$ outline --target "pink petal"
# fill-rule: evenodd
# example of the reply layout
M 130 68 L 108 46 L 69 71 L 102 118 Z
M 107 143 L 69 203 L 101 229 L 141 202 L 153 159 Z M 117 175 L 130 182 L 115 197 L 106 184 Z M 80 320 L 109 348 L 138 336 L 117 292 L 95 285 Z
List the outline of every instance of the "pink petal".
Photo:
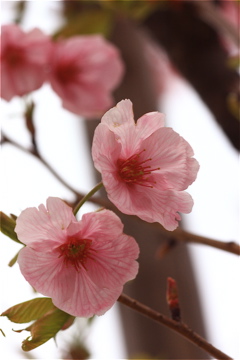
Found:
M 180 192 L 168 190 L 169 191 L 160 191 L 156 189 L 146 188 L 145 190 L 139 189 L 142 191 L 137 194 L 132 192 L 130 193 L 132 201 L 132 213 L 135 214 L 142 219 L 148 222 L 158 222 L 162 224 L 166 229 L 172 231 L 178 226 L 178 222 L 176 220 L 180 220 L 181 218 L 178 212 L 184 213 L 188 213 L 192 211 L 193 202 L 192 197 L 186 192 Z
M 48 213 L 51 219 L 52 224 L 57 228 L 61 229 L 62 230 L 66 229 L 72 221 L 76 221 L 76 219 L 74 215 L 73 216 L 72 208 L 69 206 L 62 200 L 56 197 L 49 197 L 47 200 L 47 207 Z
M 112 241 L 108 241 L 93 243 L 97 252 L 95 257 L 93 253 L 93 259 L 89 259 L 87 266 L 89 276 L 95 283 L 104 288 L 114 288 L 120 286 L 126 282 L 135 278 L 138 271 L 138 264 L 135 260 L 138 258 L 139 252 L 139 248 L 135 240 L 131 237 L 124 234 L 117 237 Z
M 99 124 L 95 130 L 92 146 L 92 155 L 94 163 L 96 169 L 100 171 L 105 170 L 104 172 L 108 173 L 114 171 L 116 166 L 115 163 L 119 156 L 121 149 L 121 145 L 116 141 L 115 136 L 107 127 L 107 126 L 103 124 Z
M 5 100 L 9 101 L 15 96 L 21 96 L 39 88 L 46 79 L 46 65 L 47 65 L 50 48 L 50 38 L 42 33 L 39 29 L 35 29 L 27 33 L 23 32 L 17 25 L 4 25 L 2 28 L 1 42 L 2 40 L 1 54 L 2 76 L 2 84 L 1 95 Z M 12 55 L 16 57 L 15 61 L 11 61 L 11 57 Z
M 68 110 L 86 117 L 90 117 L 99 116 L 111 106 L 113 102 L 113 98 L 111 92 L 119 83 L 123 74 L 123 63 L 120 57 L 118 50 L 101 36 L 87 35 L 89 36 L 77 36 L 56 42 L 52 49 L 51 70 L 49 80 L 54 91 L 61 97 L 63 106 Z M 61 74 L 66 73 L 70 69 L 74 70 L 74 76 L 65 79 L 61 78 Z
M 142 146 L 145 150 L 144 157 L 152 159 L 150 163 L 152 168 L 160 167 L 160 169 L 155 176 L 156 187 L 161 190 L 161 182 L 165 181 L 165 188 L 180 190 L 184 190 L 195 180 L 199 169 L 199 163 L 192 157 L 193 153 L 192 149 L 188 143 L 178 134 L 170 128 L 161 128 L 142 142 Z
M 26 280 L 34 287 L 37 291 L 46 296 L 53 297 L 60 297 L 62 301 L 66 301 L 70 297 L 73 292 L 74 285 L 71 278 L 71 268 L 70 272 L 63 268 L 63 262 L 54 251 L 46 253 L 26 247 L 20 251 L 18 258 L 18 263 L 21 271 Z
M 23 242 L 23 243 L 32 247 L 44 248 L 46 252 L 52 242 L 56 243 L 60 243 L 65 240 L 66 232 L 64 229 L 68 226 L 72 219 L 75 219 L 72 213 L 72 209 L 68 206 L 61 200 L 57 198 L 50 198 L 47 200 L 48 212 L 43 204 L 39 206 L 39 209 L 35 208 L 27 208 L 17 217 L 15 231 L 17 233 L 19 240 Z
M 118 127 L 126 123 L 129 125 L 134 125 L 134 118 L 132 106 L 132 102 L 130 100 L 126 99 L 121 101 L 114 107 L 106 112 L 103 116 L 101 122 L 102 123 L 107 125 L 111 131 L 117 133 L 118 129 Z
M 164 127 L 165 115 L 159 112 L 151 112 L 144 115 L 137 120 L 137 124 L 136 128 L 137 132 L 136 135 L 140 141 L 145 139 L 155 132 L 157 130 L 160 128 Z
M 87 271 L 82 271 L 79 276 L 71 279 L 73 286 L 73 291 L 68 299 L 63 301 L 63 297 L 55 297 L 52 299 L 54 304 L 59 308 L 68 313 L 74 316 L 83 317 L 91 317 L 94 315 L 102 315 L 113 306 L 117 299 L 120 295 L 122 291 L 123 286 L 107 289 L 109 288 L 102 288 L 96 285 L 89 277 Z
M 82 229 L 81 233 L 82 237 L 88 239 L 92 239 L 96 238 L 98 243 L 99 243 L 101 247 L 101 242 L 112 241 L 112 239 L 116 238 L 122 234 L 123 230 L 123 225 L 120 219 L 114 212 L 107 210 L 98 211 L 100 212 L 84 214 L 81 221 L 82 225 Z

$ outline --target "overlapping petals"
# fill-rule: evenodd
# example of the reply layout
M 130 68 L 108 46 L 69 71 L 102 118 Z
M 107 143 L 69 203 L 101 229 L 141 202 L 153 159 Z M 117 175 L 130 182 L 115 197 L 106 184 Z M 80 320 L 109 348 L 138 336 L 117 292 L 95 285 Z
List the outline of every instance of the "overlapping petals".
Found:
M 118 50 L 100 35 L 89 35 L 87 36 L 75 36 L 66 40 L 60 40 L 53 44 L 51 58 L 51 70 L 49 76 L 49 80 L 54 91 L 59 95 L 62 100 L 63 107 L 72 112 L 87 117 L 101 116 L 103 112 L 110 108 L 113 102 L 111 92 L 119 83 L 122 77 L 124 67 Z
M 1 97 L 8 101 L 9 101 L 15 96 L 21 96 L 26 94 L 41 87 L 47 76 L 47 66 L 49 57 L 50 45 L 50 41 L 49 37 L 43 34 L 40 30 L 35 28 L 29 32 L 25 32 L 16 25 L 2 25 L 1 44 Z
M 193 201 L 190 195 L 184 191 L 196 178 L 199 167 L 198 163 L 193 157 L 193 151 L 188 142 L 171 129 L 164 127 L 164 115 L 158 112 L 146 113 L 135 123 L 133 115 L 132 104 L 130 100 L 123 100 L 105 114 L 95 131 L 92 149 L 92 154 L 95 166 L 102 173 L 102 179 L 110 200 L 124 213 L 138 216 L 147 222 L 159 222 L 168 230 L 173 230 L 178 226 L 178 222 L 181 218 L 178 212 L 189 213 L 193 205 Z
M 15 230 L 20 240 L 27 246 L 20 251 L 18 258 L 20 269 L 25 278 L 36 290 L 44 295 L 51 297 L 54 305 L 73 316 L 90 317 L 95 314 L 102 315 L 113 305 L 121 293 L 124 284 L 135 277 L 138 271 L 138 263 L 135 261 L 139 253 L 138 245 L 133 238 L 123 233 L 123 225 L 118 217 L 112 212 L 107 210 L 83 215 L 82 220 L 78 222 L 73 215 L 71 208 L 58 198 L 48 198 L 46 207 L 41 204 L 38 209 L 34 208 L 28 208 L 22 212 L 18 218 Z

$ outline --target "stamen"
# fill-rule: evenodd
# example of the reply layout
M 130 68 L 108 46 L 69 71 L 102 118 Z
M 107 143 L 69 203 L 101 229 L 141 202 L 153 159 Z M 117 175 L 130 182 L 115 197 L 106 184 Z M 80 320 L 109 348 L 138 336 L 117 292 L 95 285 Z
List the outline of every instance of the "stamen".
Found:
M 59 258 L 64 257 L 63 261 L 66 266 L 72 265 L 78 272 L 83 268 L 87 271 L 86 265 L 87 259 L 93 259 L 91 255 L 91 252 L 97 251 L 91 247 L 92 243 L 92 240 L 88 239 L 80 239 L 73 237 L 68 237 L 67 242 L 58 247 L 58 251 L 60 252 Z
M 156 182 L 151 180 L 149 176 L 152 172 L 160 169 L 159 167 L 153 169 L 150 164 L 145 166 L 146 163 L 152 160 L 152 158 L 150 158 L 140 161 L 140 155 L 147 149 L 143 149 L 142 151 L 138 153 L 133 155 L 127 159 L 126 160 L 120 159 L 118 161 L 118 165 L 119 169 L 118 171 L 119 175 L 124 182 L 131 184 L 135 184 L 147 187 L 153 188 L 153 184 Z

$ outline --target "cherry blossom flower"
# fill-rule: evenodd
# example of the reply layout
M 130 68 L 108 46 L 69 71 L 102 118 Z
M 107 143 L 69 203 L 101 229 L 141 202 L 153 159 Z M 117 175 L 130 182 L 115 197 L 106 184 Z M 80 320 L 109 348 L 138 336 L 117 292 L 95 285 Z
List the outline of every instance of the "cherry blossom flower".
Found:
M 17 224 L 15 230 L 19 239 L 27 246 L 19 252 L 18 261 L 21 272 L 27 281 L 39 292 L 52 298 L 54 305 L 64 311 L 74 316 L 87 317 L 104 314 L 115 302 L 121 293 L 125 282 L 135 278 L 138 271 L 138 264 L 135 260 L 140 252 L 135 239 L 123 233 L 123 225 L 117 215 L 108 210 L 104 210 L 83 215 L 82 220 L 78 222 L 72 212 L 71 208 L 58 198 L 49 197 L 46 208 L 42 203 L 38 208 L 26 208 L 17 219 Z
M 111 92 L 119 83 L 123 74 L 123 63 L 118 52 L 117 48 L 112 45 L 99 35 L 87 35 L 85 36 L 77 36 L 64 40 L 59 40 L 53 45 L 51 57 L 51 71 L 49 79 L 53 90 L 61 97 L 63 107 L 72 112 L 87 117 L 93 117 L 101 115 L 112 105 L 113 101 Z
M 26 94 L 41 87 L 46 77 L 46 70 L 50 47 L 50 41 L 49 37 L 43 34 L 40 30 L 36 28 L 26 33 L 21 28 L 16 25 L 11 24 L 2 26 L 1 43 L 1 97 L 8 101 L 9 101 L 15 96 L 21 96 Z
M 178 212 L 187 213 L 191 212 L 193 201 L 190 195 L 184 191 L 196 178 L 199 167 L 198 163 L 193 157 L 193 151 L 190 145 L 171 128 L 164 127 L 164 115 L 158 112 L 151 112 L 144 115 L 135 123 L 133 115 L 132 104 L 130 100 L 123 100 L 115 107 L 106 112 L 95 131 L 92 149 L 92 154 L 95 166 L 102 175 L 102 180 L 109 198 L 119 210 L 126 214 L 135 215 L 148 222 L 159 222 L 168 230 L 173 230 L 178 226 L 178 222 L 181 218 Z

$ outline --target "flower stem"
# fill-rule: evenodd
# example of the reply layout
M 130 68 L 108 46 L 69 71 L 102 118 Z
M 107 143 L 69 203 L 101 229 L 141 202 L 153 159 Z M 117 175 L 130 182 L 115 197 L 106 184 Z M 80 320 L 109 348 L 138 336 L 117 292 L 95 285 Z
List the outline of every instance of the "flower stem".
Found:
M 74 213 L 75 216 L 83 204 L 91 198 L 103 185 L 103 183 L 101 182 L 99 183 L 87 194 L 80 200 L 74 209 L 73 213 Z

